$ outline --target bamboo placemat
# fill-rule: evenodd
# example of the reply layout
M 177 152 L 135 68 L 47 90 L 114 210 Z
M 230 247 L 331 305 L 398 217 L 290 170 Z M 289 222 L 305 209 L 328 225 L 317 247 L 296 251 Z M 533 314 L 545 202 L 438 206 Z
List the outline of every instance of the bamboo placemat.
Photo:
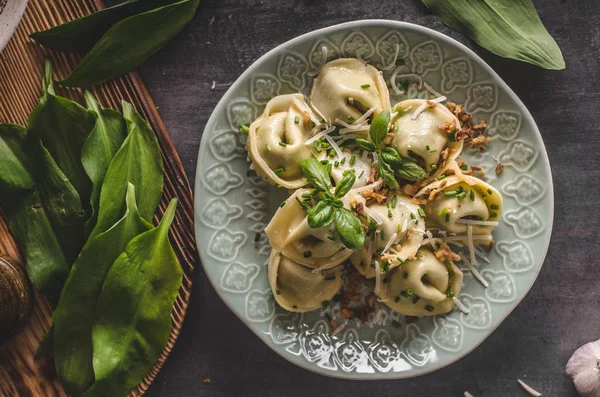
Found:
M 189 300 L 197 255 L 193 232 L 193 216 L 192 191 L 175 148 L 148 92 L 138 74 L 134 72 L 98 87 L 92 90 L 102 106 L 120 110 L 121 99 L 130 102 L 143 117 L 151 123 L 160 143 L 165 169 L 165 183 L 163 196 L 157 216 L 161 217 L 172 197 L 179 197 L 179 205 L 170 236 L 183 273 L 183 282 L 172 313 L 173 328 L 168 345 L 154 367 L 139 386 L 129 394 L 138 397 L 145 392 L 164 363 L 176 340 L 181 328 Z M 78 55 L 58 53 L 44 49 L 27 36 L 32 32 L 46 29 L 87 14 L 103 7 L 101 0 L 30 0 L 22 20 L 15 34 L 0 56 L 0 122 L 27 125 L 27 117 L 39 100 L 45 58 L 49 56 L 53 59 L 55 80 L 65 78 L 80 59 Z M 0 347 L 0 396 L 67 396 L 56 377 L 52 358 L 34 361 L 34 355 L 45 332 L 49 328 L 52 309 L 42 295 L 36 294 L 34 311 L 28 326 L 7 345 Z M 0 214 L 0 252 L 20 261 L 19 251 Z M 83 103 L 82 92 L 77 89 L 65 89 L 56 85 L 57 94 Z

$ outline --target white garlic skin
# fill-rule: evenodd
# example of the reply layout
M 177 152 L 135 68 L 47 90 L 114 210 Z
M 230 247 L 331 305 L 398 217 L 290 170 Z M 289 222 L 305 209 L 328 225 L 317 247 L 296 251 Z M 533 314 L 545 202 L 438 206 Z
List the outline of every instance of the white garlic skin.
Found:
M 569 360 L 566 366 L 566 374 L 571 377 L 580 396 L 583 397 L 600 397 L 600 339 L 586 344 L 576 350 Z

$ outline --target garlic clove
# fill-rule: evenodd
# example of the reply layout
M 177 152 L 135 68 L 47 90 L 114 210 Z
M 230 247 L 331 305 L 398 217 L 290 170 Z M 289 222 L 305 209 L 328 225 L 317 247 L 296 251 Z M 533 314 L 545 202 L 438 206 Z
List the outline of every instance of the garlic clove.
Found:
M 569 360 L 566 366 L 566 374 L 571 377 L 580 396 L 583 397 L 600 397 L 600 340 L 588 343 L 577 349 Z

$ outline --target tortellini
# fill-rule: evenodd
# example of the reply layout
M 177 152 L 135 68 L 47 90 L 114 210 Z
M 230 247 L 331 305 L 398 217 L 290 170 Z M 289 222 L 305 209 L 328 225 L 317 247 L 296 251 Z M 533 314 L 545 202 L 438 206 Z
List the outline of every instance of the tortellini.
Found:
M 388 307 L 405 315 L 418 316 L 428 316 L 450 312 L 454 305 L 453 296 L 458 296 L 462 286 L 463 275 L 459 268 L 452 264 L 443 264 L 430 250 L 422 248 L 417 252 L 416 259 L 407 261 L 389 272 L 386 276 L 386 280 L 382 284 L 378 295 Z
M 314 82 L 310 96 L 311 104 L 327 119 L 334 124 L 337 118 L 346 123 L 350 123 L 361 118 L 368 110 L 375 108 L 371 117 L 377 116 L 381 111 L 390 109 L 389 92 L 381 74 L 377 69 L 363 61 L 353 58 L 343 58 L 329 62 L 322 67 L 318 76 Z M 369 131 L 361 131 L 365 134 Z
M 362 187 L 367 185 L 369 176 L 370 176 L 372 164 L 370 160 L 366 159 L 362 159 L 362 156 L 353 154 L 346 151 L 343 152 L 345 159 L 342 164 L 342 162 L 338 160 L 338 165 L 333 167 L 332 166 L 331 175 L 337 186 L 337 184 L 342 180 L 344 172 L 348 170 L 354 170 L 356 177 L 356 179 L 353 185 L 354 188 Z
M 326 301 L 331 300 L 338 292 L 343 284 L 342 273 L 342 266 L 323 271 L 313 272 L 311 268 L 306 267 L 272 249 L 268 265 L 268 279 L 275 299 L 282 308 L 292 312 L 305 312 L 317 309 Z
M 302 173 L 301 164 L 303 160 L 311 157 L 311 153 L 319 159 L 324 158 L 326 152 L 318 153 L 313 150 L 313 146 L 305 143 L 310 137 L 315 121 L 311 119 L 308 106 L 301 94 L 279 95 L 269 101 L 262 115 L 251 124 L 246 145 L 248 154 L 252 162 L 252 166 L 260 176 L 266 179 L 269 183 L 291 189 L 303 187 L 308 183 Z
M 435 175 L 441 174 L 461 152 L 464 141 L 450 142 L 448 130 L 460 129 L 460 122 L 447 107 L 441 104 L 437 104 L 433 107 L 429 106 L 426 100 L 418 99 L 411 99 L 397 103 L 393 109 L 399 113 L 392 121 L 395 125 L 395 133 L 392 143 L 402 157 L 421 160 L 426 171 Z M 427 107 L 413 119 L 414 112 L 421 106 Z M 446 148 L 448 150 L 446 159 L 442 159 L 442 154 Z
M 298 263 L 313 268 L 320 268 L 325 269 L 337 266 L 343 262 L 351 255 L 353 251 L 344 247 L 337 233 L 333 222 L 326 227 L 314 228 L 309 228 L 307 213 L 298 201 L 309 200 L 311 189 L 298 189 L 286 200 L 284 205 L 278 209 L 265 230 L 272 248 Z
M 376 260 L 382 265 L 381 252 L 396 233 L 396 237 L 390 246 L 388 252 L 384 252 L 390 270 L 398 265 L 403 261 L 414 257 L 421 244 L 425 230 L 425 221 L 420 215 L 420 207 L 412 202 L 410 198 L 398 192 L 395 199 L 389 197 L 394 195 L 390 192 L 386 204 L 375 204 L 368 207 L 368 211 L 377 217 L 382 223 L 376 227 L 378 232 L 372 232 L 362 249 L 352 255 L 350 260 L 356 269 L 367 278 L 375 277 L 376 270 L 373 265 Z
M 434 194 L 435 198 L 425 204 L 424 208 L 426 213 L 429 226 L 435 226 L 452 233 L 463 234 L 467 232 L 468 226 L 472 226 L 474 234 L 490 234 L 493 226 L 486 222 L 497 222 L 500 218 L 502 207 L 502 196 L 495 188 L 480 179 L 467 175 L 455 175 L 433 183 L 425 187 L 418 193 L 417 197 Z

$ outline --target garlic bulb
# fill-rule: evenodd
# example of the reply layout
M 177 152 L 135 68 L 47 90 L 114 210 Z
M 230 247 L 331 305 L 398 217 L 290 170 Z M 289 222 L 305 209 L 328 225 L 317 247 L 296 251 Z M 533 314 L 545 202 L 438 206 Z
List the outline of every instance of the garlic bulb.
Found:
M 600 340 L 588 343 L 576 350 L 569 360 L 566 366 L 566 372 L 572 379 L 578 392 L 581 397 L 600 397 Z

